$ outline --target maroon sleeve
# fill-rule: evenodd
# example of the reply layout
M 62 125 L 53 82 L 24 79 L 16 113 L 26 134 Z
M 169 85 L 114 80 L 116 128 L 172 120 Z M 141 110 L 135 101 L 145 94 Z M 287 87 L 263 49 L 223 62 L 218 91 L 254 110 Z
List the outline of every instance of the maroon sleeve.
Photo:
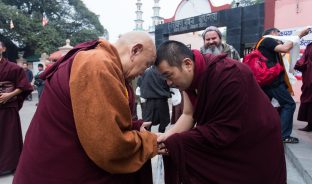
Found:
M 143 120 L 132 120 L 132 130 L 136 130 L 140 131 L 140 127 L 142 126 L 143 122 Z
M 304 61 L 304 57 L 302 57 L 296 64 L 294 68 L 294 69 L 299 71 L 302 72 L 306 69 L 307 65 L 306 61 L 305 63 Z

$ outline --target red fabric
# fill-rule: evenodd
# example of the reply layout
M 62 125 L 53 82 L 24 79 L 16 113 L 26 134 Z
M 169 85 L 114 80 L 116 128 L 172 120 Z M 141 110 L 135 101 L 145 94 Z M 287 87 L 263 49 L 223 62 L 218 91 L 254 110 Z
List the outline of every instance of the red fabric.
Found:
M 132 86 L 127 82 L 126 83 L 126 87 L 128 92 L 129 106 L 131 111 L 132 117 L 134 117 L 134 113 L 136 112 L 135 109 L 136 108 L 135 105 L 135 97 L 134 95 Z M 142 124 L 143 124 L 143 120 L 134 120 L 133 118 L 132 122 L 132 128 L 133 130 L 137 130 L 139 131 Z
M 12 171 L 16 169 L 20 155 L 22 151 L 23 146 L 23 142 L 21 124 L 19 115 L 15 108 L 8 108 L 6 109 L 0 109 L 0 173 L 7 171 Z
M 249 66 L 253 73 L 254 73 L 256 80 L 260 86 L 263 86 L 271 84 L 273 81 L 273 80 L 277 78 L 281 71 L 283 71 L 283 68 L 279 63 L 274 66 L 275 67 L 268 68 L 265 62 L 268 59 L 264 57 L 259 50 L 255 50 L 250 53 L 246 55 L 243 59 L 243 63 Z
M 300 99 L 300 107 L 298 113 L 298 120 L 308 122 L 310 125 L 312 122 L 312 43 L 310 43 L 306 48 L 306 49 L 301 59 L 296 63 L 295 68 L 297 70 L 301 71 L 302 73 L 302 83 L 303 83 L 301 88 L 302 92 Z
M 184 91 L 187 93 L 190 100 L 193 106 L 194 107 L 195 107 L 197 102 L 196 97 L 197 97 L 197 93 L 196 91 L 197 87 L 201 81 L 200 80 L 201 76 L 200 76 L 202 72 L 203 72 L 205 68 L 206 62 L 203 55 L 197 50 L 192 50 L 194 55 L 195 63 L 194 74 L 194 78 L 189 88 L 186 90 Z M 213 58 L 213 55 L 209 54 L 206 55 L 211 55 Z
M 300 102 L 303 103 L 312 103 L 312 44 L 309 44 L 306 48 L 306 49 L 301 59 L 296 63 L 295 68 L 297 70 L 302 72 L 302 83 L 303 83 L 301 88 L 302 92 L 302 94 L 300 98 Z
M 281 139 L 281 130 L 279 116 L 264 93 L 256 82 L 250 69 L 245 65 L 221 55 L 214 57 L 207 56 L 207 60 L 205 70 L 194 70 L 203 72 L 199 74 L 195 72 L 195 76 L 199 76 L 197 86 L 193 86 L 197 92 L 197 104 L 195 105 L 193 117 L 197 125 L 194 129 L 181 133 L 173 135 L 166 140 L 165 144 L 168 149 L 170 156 L 165 162 L 172 165 L 168 169 L 176 168 L 166 173 L 166 181 L 171 181 L 171 183 L 179 183 L 181 180 L 184 184 L 203 183 L 251 184 L 286 184 L 286 169 L 283 145 Z M 196 66 L 199 63 L 195 61 Z
M 5 58 L 2 58 L 2 60 L 0 63 L 0 82 L 7 81 L 9 81 L 15 84 L 15 87 L 20 89 L 23 91 L 17 97 L 17 101 L 9 102 L 3 105 L 0 105 L 0 108 L 17 107 L 19 111 L 23 107 L 23 103 L 26 98 L 33 90 L 32 86 L 31 86 L 26 77 L 24 70 L 19 66 L 14 63 L 9 61 Z

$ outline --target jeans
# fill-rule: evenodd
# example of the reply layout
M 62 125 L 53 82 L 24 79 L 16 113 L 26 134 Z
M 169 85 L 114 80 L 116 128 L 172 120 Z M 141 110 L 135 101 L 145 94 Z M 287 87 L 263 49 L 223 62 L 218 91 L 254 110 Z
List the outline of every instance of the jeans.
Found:
M 296 106 L 296 105 L 293 99 L 287 89 L 285 84 L 283 83 L 282 83 L 276 87 L 265 89 L 263 89 L 266 94 L 270 99 L 274 98 L 279 102 L 280 106 L 280 114 L 282 133 L 282 139 L 286 138 L 290 136 L 292 132 L 293 122 L 293 116 Z

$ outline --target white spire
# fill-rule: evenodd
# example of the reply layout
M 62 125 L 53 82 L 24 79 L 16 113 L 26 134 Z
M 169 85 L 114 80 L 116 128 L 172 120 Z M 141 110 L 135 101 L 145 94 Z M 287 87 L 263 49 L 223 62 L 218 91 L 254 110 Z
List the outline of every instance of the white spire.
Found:
M 163 17 L 160 17 L 160 10 L 159 1 L 161 0 L 154 0 L 153 12 L 152 21 L 152 26 L 150 26 L 150 31 L 154 31 L 155 30 L 155 26 L 159 24 L 163 23 Z
M 141 0 L 137 0 L 136 7 L 137 5 L 137 10 L 135 11 L 136 15 L 136 20 L 134 20 L 135 22 L 135 29 L 133 30 L 143 30 L 143 25 L 144 19 L 143 21 L 142 16 L 143 12 L 141 7 L 142 5 Z

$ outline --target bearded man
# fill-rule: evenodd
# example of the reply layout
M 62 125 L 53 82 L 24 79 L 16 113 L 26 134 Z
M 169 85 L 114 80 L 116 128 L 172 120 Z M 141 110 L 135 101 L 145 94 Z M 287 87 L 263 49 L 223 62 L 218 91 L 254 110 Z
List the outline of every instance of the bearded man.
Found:
M 218 54 L 226 53 L 228 57 L 229 57 L 236 60 L 240 60 L 240 58 L 239 54 L 235 49 L 234 47 L 228 44 L 224 43 L 222 43 L 222 35 L 220 31 L 217 27 L 213 26 L 208 26 L 204 31 L 202 35 L 204 41 L 204 45 L 200 48 L 200 50 L 202 54 L 207 54 L 207 53 L 215 55 L 220 55 Z

